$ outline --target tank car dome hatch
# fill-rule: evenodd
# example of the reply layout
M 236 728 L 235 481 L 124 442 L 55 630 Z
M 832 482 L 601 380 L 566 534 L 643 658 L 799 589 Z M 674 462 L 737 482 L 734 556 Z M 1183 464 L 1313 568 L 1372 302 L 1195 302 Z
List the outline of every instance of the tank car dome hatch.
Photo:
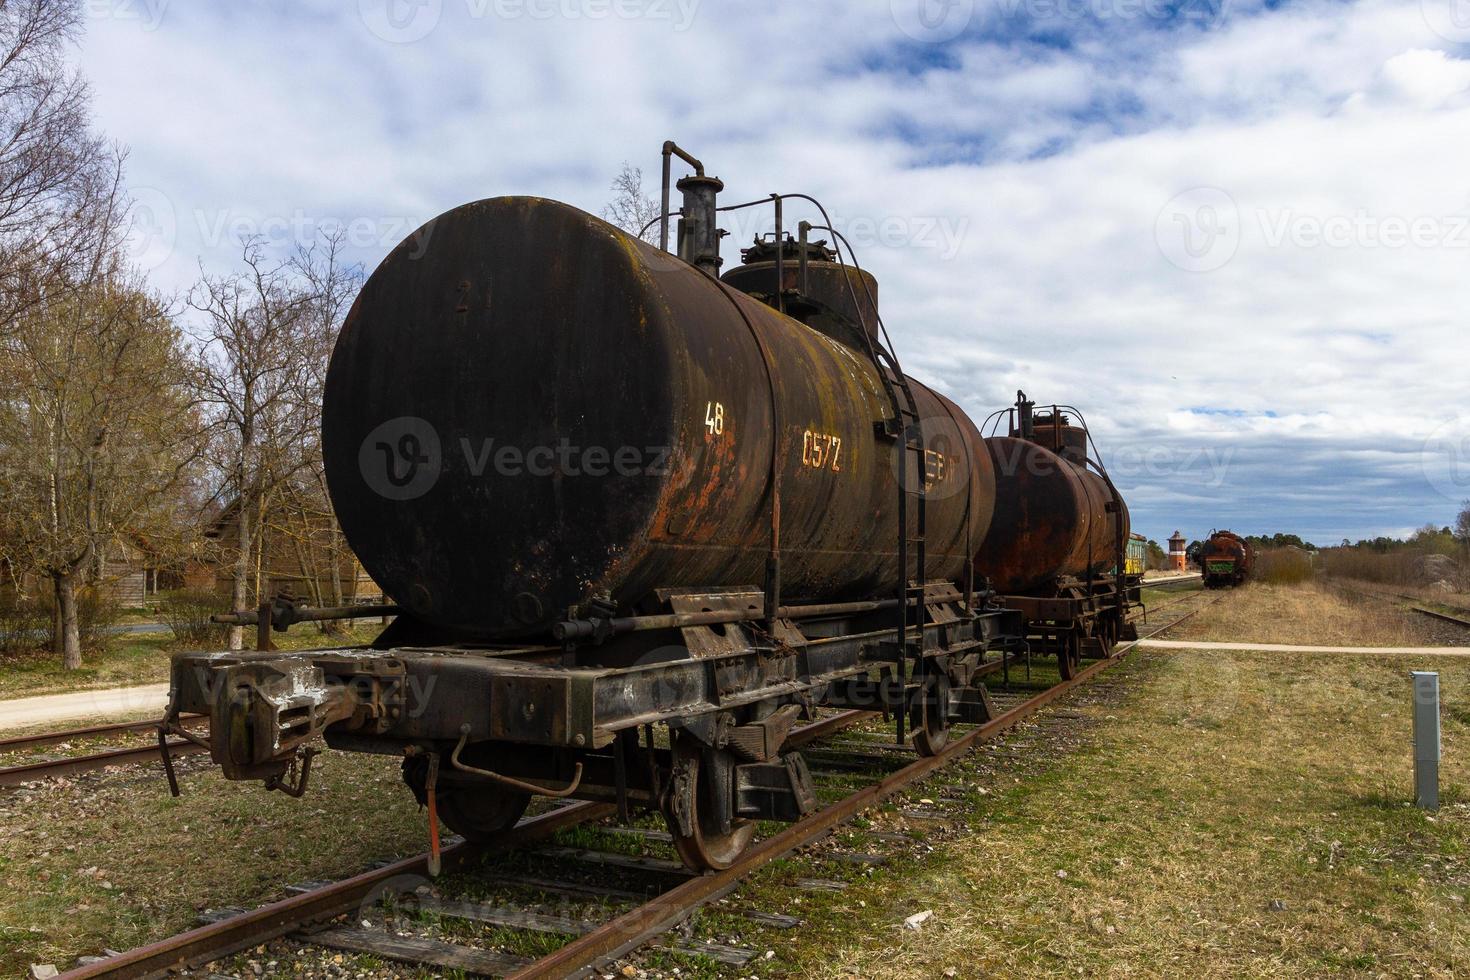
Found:
M 1078 464 L 1085 464 L 1087 458 L 1088 440 L 1087 431 L 1083 428 L 1072 424 L 1071 419 L 1065 412 L 1054 414 L 1037 414 L 1032 417 L 1031 431 L 1023 436 L 1028 440 L 1044 447 Z M 1012 437 L 1022 434 L 1012 430 Z
M 869 342 L 878 343 L 878 281 L 869 273 L 838 262 L 836 253 L 822 239 L 801 243 L 788 234 L 780 245 L 782 286 L 785 314 L 849 346 L 864 350 Z M 723 282 L 774 307 L 778 305 L 775 294 L 777 246 L 773 235 L 755 238 L 751 247 L 741 250 L 742 263 L 721 276 Z M 804 287 L 800 270 L 804 253 L 806 273 Z

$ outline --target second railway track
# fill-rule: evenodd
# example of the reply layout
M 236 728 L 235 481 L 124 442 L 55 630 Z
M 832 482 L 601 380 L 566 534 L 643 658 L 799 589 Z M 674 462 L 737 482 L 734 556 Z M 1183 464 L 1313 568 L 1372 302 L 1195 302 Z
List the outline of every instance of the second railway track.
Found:
M 33 753 L 39 749 L 131 734 L 154 735 L 154 740 L 145 744 L 107 749 L 85 754 L 60 756 L 0 766 L 0 787 L 14 787 L 40 779 L 98 770 L 108 767 L 161 761 L 160 746 L 156 738 L 159 728 L 159 719 L 98 725 L 0 739 L 0 757 Z M 182 739 L 171 739 L 168 743 L 171 754 L 177 758 L 203 751 L 201 747 Z M 207 720 L 197 717 L 187 719 L 192 727 L 207 726 Z
M 822 838 L 857 815 L 968 754 L 971 749 L 1010 730 L 1052 702 L 1083 685 L 1123 658 L 1136 643 L 1121 643 L 1108 658 L 1094 662 L 1073 679 L 1056 683 L 1027 697 L 997 695 L 998 714 L 986 724 L 956 727 L 955 737 L 938 755 L 913 759 L 754 844 L 728 870 L 700 875 L 680 874 L 667 862 L 644 858 L 641 864 L 680 879 L 677 883 L 599 923 L 578 916 L 552 915 L 468 902 L 431 900 L 430 912 L 510 929 L 571 936 L 567 943 L 539 958 L 361 927 L 357 921 L 333 925 L 342 915 L 369 907 L 380 893 L 399 889 L 395 882 L 427 882 L 429 855 L 425 854 L 388 864 L 338 882 L 307 888 L 285 899 L 225 917 L 180 934 L 73 970 L 65 977 L 150 977 L 207 964 L 284 936 L 299 944 L 375 955 L 431 969 L 459 969 L 468 973 L 533 978 L 580 975 L 660 939 L 697 909 L 732 892 L 755 870 Z M 455 843 L 441 854 L 445 870 L 464 870 L 490 853 L 528 850 L 544 844 L 559 831 L 608 820 L 616 814 L 609 804 L 571 803 L 525 819 L 492 846 Z M 843 711 L 794 731 L 791 742 L 806 748 L 875 716 L 869 711 Z M 512 876 L 505 883 L 545 895 L 573 895 L 590 890 L 586 884 L 546 877 Z M 683 951 L 730 957 L 733 964 L 754 951 L 686 943 Z M 876 768 L 905 754 L 874 741 L 873 754 L 857 753 Z M 1221 597 L 1201 597 L 1210 600 L 1145 633 L 1152 637 L 1178 625 Z M 812 767 L 818 771 L 843 761 L 824 751 Z M 620 831 L 659 840 L 659 832 L 633 829 Z M 773 922 L 786 917 L 767 913 L 751 913 Z M 592 889 L 616 896 L 617 889 Z

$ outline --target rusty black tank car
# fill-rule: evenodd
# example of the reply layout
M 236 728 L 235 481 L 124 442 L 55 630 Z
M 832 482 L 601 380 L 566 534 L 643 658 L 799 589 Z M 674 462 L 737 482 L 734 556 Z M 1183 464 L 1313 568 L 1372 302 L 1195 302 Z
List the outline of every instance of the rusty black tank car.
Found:
M 1091 438 L 1077 410 L 1053 405 L 1038 413 L 1035 404 L 1019 391 L 1014 408 L 994 415 L 988 423 L 1008 422 L 1006 435 L 993 435 L 984 440 L 998 484 L 992 526 L 975 559 L 1005 606 L 1023 613 L 1031 650 L 1056 656 L 1062 677 L 1069 680 L 1079 669 L 1083 656 L 1104 657 L 1118 640 L 1133 636 L 1127 615 L 1140 596 L 1141 569 L 1130 574 L 1126 558 L 1130 529 L 1128 506 L 1091 448 Z
M 441 215 L 382 260 L 348 314 L 326 377 L 322 435 L 329 489 L 345 535 L 366 569 L 399 606 L 399 615 L 368 650 L 178 654 L 172 663 L 171 728 L 181 711 L 209 713 L 211 756 L 227 775 L 300 795 L 317 745 L 400 756 L 409 789 L 454 831 L 482 840 L 516 823 L 533 793 L 662 810 L 680 854 L 692 868 L 726 868 L 749 842 L 757 819 L 797 820 L 816 805 L 805 762 L 784 744 L 795 723 L 821 706 L 883 709 L 894 717 L 895 737 L 930 755 L 945 745 L 951 724 L 991 717 L 980 667 L 998 651 L 1023 649 L 1029 636 L 1055 648 L 1068 672 L 1085 642 L 1106 643 L 1124 630 L 1126 507 L 1085 451 L 1085 432 L 1058 408 L 1037 417 L 1022 398 L 1010 435 L 987 441 L 957 405 L 902 373 L 879 320 L 876 279 L 843 260 L 838 232 L 804 222 L 785 235 L 781 195 L 771 196 L 776 228 L 721 279 L 716 178 L 672 142 L 664 147 L 664 248 L 656 248 L 570 205 L 527 196 L 476 201 Z M 676 254 L 667 251 L 668 177 L 673 157 L 687 161 Z

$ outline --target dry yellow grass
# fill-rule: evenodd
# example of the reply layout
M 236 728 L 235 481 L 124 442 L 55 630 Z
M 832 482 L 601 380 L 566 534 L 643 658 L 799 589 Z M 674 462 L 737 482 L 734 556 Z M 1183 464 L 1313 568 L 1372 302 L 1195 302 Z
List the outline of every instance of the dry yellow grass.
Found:
M 1220 600 L 1168 634 L 1174 640 L 1245 641 L 1314 645 L 1393 646 L 1436 643 L 1433 632 L 1426 624 L 1410 619 L 1380 602 L 1356 599 L 1316 583 L 1287 586 L 1251 582 L 1242 587 L 1220 593 Z
M 1311 976 L 1342 972 L 1365 976 L 1451 976 L 1470 973 L 1470 811 L 1464 788 L 1469 782 L 1470 667 L 1440 665 L 1446 702 L 1444 808 L 1432 817 L 1406 805 L 1411 782 L 1406 668 L 1423 665 L 1397 659 L 1305 659 L 1215 653 L 1149 654 L 1120 669 L 1133 686 L 1124 703 L 1081 710 L 1094 723 L 1081 748 L 1033 747 L 1034 760 L 969 767 L 978 786 L 964 835 L 942 843 L 930 859 L 877 876 L 871 885 L 811 912 L 811 930 L 778 946 L 780 974 L 794 976 Z M 903 917 L 928 908 L 936 915 L 920 932 L 902 930 Z M 783 903 L 781 890 L 750 890 L 768 908 Z

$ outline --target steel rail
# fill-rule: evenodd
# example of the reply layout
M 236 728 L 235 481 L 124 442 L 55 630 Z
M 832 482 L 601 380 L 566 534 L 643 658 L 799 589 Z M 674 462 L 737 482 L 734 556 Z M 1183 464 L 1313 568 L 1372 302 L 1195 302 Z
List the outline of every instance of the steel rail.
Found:
M 428 853 L 406 859 L 152 943 L 61 974 L 68 980 L 96 977 L 126 978 L 149 977 L 198 965 L 280 937 L 312 921 L 329 920 L 358 906 L 379 886 L 398 876 L 428 876 Z M 465 841 L 441 851 L 444 868 L 461 867 L 481 854 L 510 849 L 545 838 L 555 831 L 615 813 L 611 804 L 581 803 L 559 808 L 523 821 L 492 844 L 476 846 Z
M 377 887 L 397 876 L 415 875 L 427 878 L 429 854 L 424 853 L 170 937 L 62 974 L 68 980 L 96 977 L 129 978 L 161 976 L 168 972 L 195 967 L 290 933 L 309 923 L 330 920 L 360 905 Z M 481 855 L 509 850 L 545 839 L 559 830 L 616 814 L 615 805 L 581 801 L 525 820 L 491 844 L 477 845 L 463 842 L 441 851 L 442 868 L 464 867 Z M 797 745 L 820 739 L 878 714 L 870 711 L 848 710 L 793 730 L 788 741 Z
M 142 721 L 114 723 L 73 729 L 0 739 L 0 753 L 4 753 L 46 746 L 79 739 L 134 732 L 155 731 L 161 723 L 160 718 Z M 181 716 L 182 721 L 189 722 L 206 717 L 198 714 L 186 714 Z
M 1417 604 L 1429 601 L 1423 597 L 1397 592 L 1382 592 L 1374 590 L 1365 590 L 1339 584 L 1335 586 L 1342 591 L 1362 597 L 1378 599 L 1382 601 L 1403 600 L 1409 603 L 1408 610 L 1468 628 L 1470 628 L 1470 620 L 1436 610 Z M 1455 605 L 1445 604 L 1452 608 L 1470 612 L 1470 610 Z
M 0 787 L 13 787 L 33 780 L 96 770 L 109 766 L 134 764 L 161 760 L 160 746 L 155 743 L 147 746 L 123 748 L 85 755 L 37 762 L 0 769 Z M 183 739 L 168 742 L 171 755 L 175 758 L 191 755 L 206 751 L 203 747 Z
M 975 746 L 1009 730 L 1058 698 L 1080 686 L 1119 661 L 1136 647 L 1138 641 L 1128 641 L 1104 660 L 1097 661 L 1070 680 L 1060 682 L 957 739 L 933 756 L 925 757 L 790 826 L 748 849 L 728 869 L 694 878 L 591 931 L 510 976 L 515 980 L 547 980 L 577 975 L 634 950 L 677 925 L 695 909 L 730 893 L 756 870 L 820 838 L 872 806 L 965 755 Z M 1195 610 L 1147 635 L 1152 636 L 1176 626 L 1200 610 Z
M 1415 612 L 1441 620 L 1456 624 L 1463 627 L 1470 628 L 1470 620 L 1417 605 L 1411 605 L 1410 609 Z

